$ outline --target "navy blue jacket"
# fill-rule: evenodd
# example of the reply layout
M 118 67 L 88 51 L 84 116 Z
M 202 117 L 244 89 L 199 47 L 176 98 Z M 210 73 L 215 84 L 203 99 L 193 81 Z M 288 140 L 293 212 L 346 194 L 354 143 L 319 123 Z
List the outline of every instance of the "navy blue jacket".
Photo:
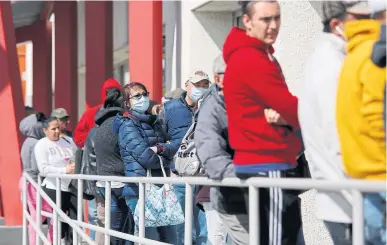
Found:
M 178 150 L 184 136 L 191 125 L 193 120 L 194 114 L 193 108 L 192 108 L 185 102 L 186 92 L 183 92 L 180 98 L 174 99 L 165 103 L 164 105 L 164 109 L 161 113 L 160 117 L 163 119 L 163 123 L 166 131 L 170 138 L 170 144 L 163 144 L 164 149 L 163 154 L 169 158 L 173 158 Z M 173 163 L 171 166 L 172 170 L 174 170 Z
M 145 114 L 141 114 L 131 110 L 129 113 L 124 113 L 124 115 L 117 114 L 113 122 L 113 133 L 118 136 L 118 143 L 120 150 L 120 154 L 124 163 L 125 176 L 130 177 L 142 177 L 147 176 L 147 169 L 150 169 L 153 177 L 158 177 L 162 176 L 161 165 L 158 155 L 152 150 L 148 148 L 166 142 L 166 136 L 163 132 L 161 124 L 157 120 L 157 116 Z M 134 184 L 128 183 L 124 189 L 123 196 L 138 196 L 138 184 Z M 167 173 L 169 173 L 169 162 L 166 160 L 162 160 Z

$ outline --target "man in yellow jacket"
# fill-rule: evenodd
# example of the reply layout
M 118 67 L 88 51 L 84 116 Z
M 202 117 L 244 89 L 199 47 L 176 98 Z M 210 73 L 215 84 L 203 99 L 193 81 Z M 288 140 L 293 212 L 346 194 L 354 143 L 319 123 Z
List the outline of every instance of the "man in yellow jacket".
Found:
M 384 90 L 386 83 L 386 68 L 379 67 L 372 62 L 371 55 L 374 45 L 380 39 L 381 28 L 385 28 L 386 16 L 386 1 L 373 0 L 369 2 L 374 20 L 370 19 L 348 22 L 345 27 L 345 33 L 348 40 L 347 49 L 348 53 L 343 65 L 338 85 L 336 115 L 338 132 L 340 141 L 343 162 L 346 173 L 350 178 L 382 181 L 386 181 L 386 153 L 385 134 L 383 117 L 384 103 Z M 367 244 L 386 245 L 385 209 L 386 193 L 366 194 L 364 196 L 365 237 Z

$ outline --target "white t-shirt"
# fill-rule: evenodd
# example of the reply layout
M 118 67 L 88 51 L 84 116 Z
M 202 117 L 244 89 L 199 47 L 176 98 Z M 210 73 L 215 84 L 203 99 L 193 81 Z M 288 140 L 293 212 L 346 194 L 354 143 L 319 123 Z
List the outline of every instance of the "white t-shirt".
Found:
M 35 146 L 34 151 L 37 164 L 40 174 L 43 176 L 54 173 L 59 174 L 65 174 L 67 164 L 69 164 L 70 160 L 74 158 L 74 154 L 76 150 L 76 146 L 71 138 L 66 136 L 62 136 L 59 141 L 51 141 L 46 137 L 38 141 Z M 56 179 L 52 177 L 46 177 L 41 185 L 49 189 L 56 189 Z M 69 191 L 68 187 L 72 179 L 61 179 L 61 190 L 67 192 Z

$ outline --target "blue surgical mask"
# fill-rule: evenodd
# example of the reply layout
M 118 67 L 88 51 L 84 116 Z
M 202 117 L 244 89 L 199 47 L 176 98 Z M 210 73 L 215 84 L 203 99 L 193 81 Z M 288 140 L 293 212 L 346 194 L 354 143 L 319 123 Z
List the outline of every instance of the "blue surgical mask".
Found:
M 191 90 L 191 92 L 189 96 L 192 100 L 192 101 L 196 102 L 200 101 L 199 100 L 204 94 L 208 89 L 202 88 L 196 88 L 194 85 Z
M 140 113 L 145 113 L 149 107 L 150 103 L 149 98 L 144 96 L 141 96 L 141 98 L 137 100 L 134 100 L 132 105 L 131 110 L 133 110 Z

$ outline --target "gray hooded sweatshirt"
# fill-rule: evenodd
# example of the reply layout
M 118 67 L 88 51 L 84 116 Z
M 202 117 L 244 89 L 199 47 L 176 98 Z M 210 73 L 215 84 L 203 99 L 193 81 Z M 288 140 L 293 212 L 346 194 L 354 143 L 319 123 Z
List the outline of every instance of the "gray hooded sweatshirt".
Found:
M 34 154 L 34 146 L 41 138 L 45 137 L 43 130 L 43 126 L 42 123 L 37 121 L 36 114 L 31 114 L 22 120 L 19 125 L 19 129 L 22 134 L 28 138 L 23 142 L 21 150 L 21 157 L 23 168 L 23 170 L 30 174 L 36 182 L 39 172 Z

